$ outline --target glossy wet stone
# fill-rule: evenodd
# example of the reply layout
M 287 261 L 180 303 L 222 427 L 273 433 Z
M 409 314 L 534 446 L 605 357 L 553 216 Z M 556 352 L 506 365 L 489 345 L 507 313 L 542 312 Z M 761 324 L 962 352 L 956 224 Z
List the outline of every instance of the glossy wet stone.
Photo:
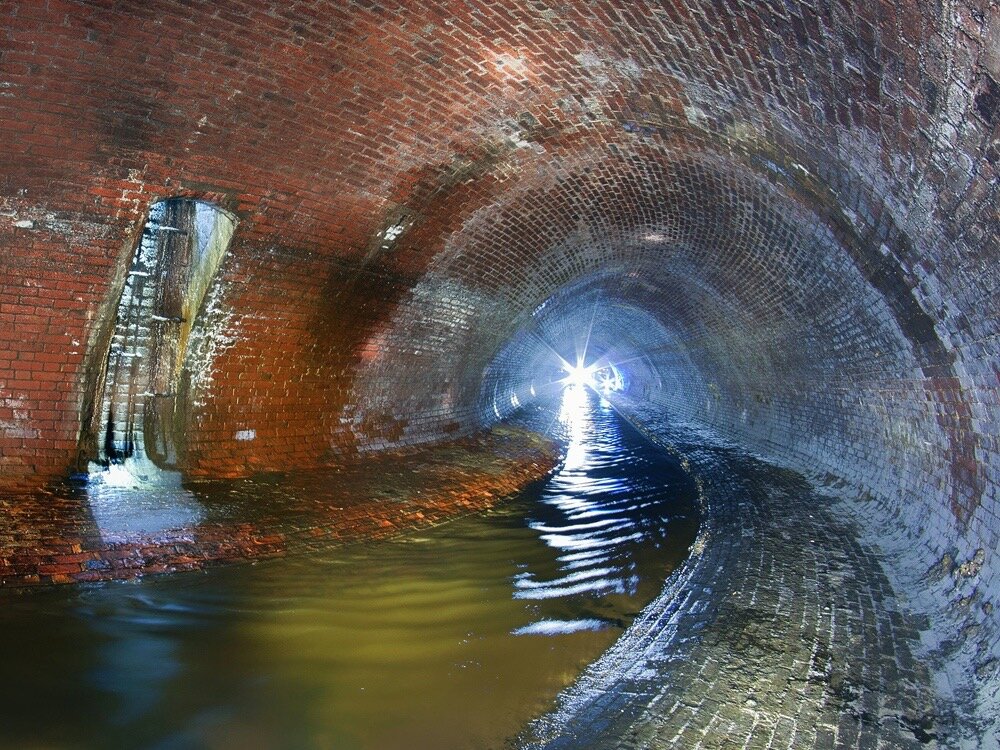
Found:
M 860 542 L 859 529 L 838 510 L 834 497 L 811 486 L 802 477 L 710 440 L 706 435 L 654 418 L 632 403 L 631 408 L 682 456 L 704 490 L 706 515 L 693 556 L 618 642 L 561 697 L 558 709 L 534 723 L 521 737 L 521 747 L 560 750 L 571 748 L 905 748 L 957 746 L 957 734 L 945 706 L 936 704 L 927 669 L 920 659 L 919 627 L 927 625 L 908 617 L 884 573 L 880 551 Z
M 13 587 L 132 578 L 149 574 L 196 569 L 212 564 L 261 559 L 348 541 L 384 539 L 406 531 L 434 525 L 461 514 L 488 509 L 523 487 L 546 476 L 556 463 L 556 446 L 524 429 L 501 427 L 477 437 L 432 449 L 350 463 L 330 470 L 184 485 L 125 479 L 121 486 L 59 487 L 48 493 L 0 497 L 0 586 Z
M 532 717 L 548 709 L 555 695 L 619 636 L 645 604 L 660 592 L 665 575 L 682 563 L 698 529 L 697 486 L 677 461 L 624 424 L 608 406 L 584 394 L 554 410 L 535 410 L 524 418 L 567 442 L 556 473 L 484 511 L 376 539 L 357 532 L 349 545 L 327 536 L 287 535 L 299 542 L 280 558 L 135 581 L 0 592 L 0 661 L 7 679 L 0 684 L 0 747 L 298 748 L 389 749 L 500 747 Z M 256 528 L 279 508 L 286 520 L 317 517 L 295 510 L 322 487 L 316 476 L 280 481 L 218 484 L 234 494 L 201 492 L 201 498 L 216 497 L 219 509 L 203 501 L 203 519 L 218 518 L 224 511 Z M 456 470 L 482 481 L 483 458 L 455 446 L 396 461 L 362 486 L 368 491 L 425 487 L 426 476 Z M 380 497 L 381 507 L 404 503 L 403 497 Z

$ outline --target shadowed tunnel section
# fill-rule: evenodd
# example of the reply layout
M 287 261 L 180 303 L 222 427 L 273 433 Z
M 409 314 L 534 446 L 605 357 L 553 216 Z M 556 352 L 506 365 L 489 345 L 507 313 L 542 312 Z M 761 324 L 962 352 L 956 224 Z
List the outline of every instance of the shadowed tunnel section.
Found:
M 186 398 L 170 463 L 190 478 L 236 477 L 291 467 L 306 469 L 473 434 L 552 392 L 563 359 L 583 354 L 615 363 L 626 385 L 613 404 L 650 437 L 685 454 L 707 489 L 711 551 L 684 574 L 701 593 L 672 622 L 648 620 L 598 671 L 621 676 L 649 649 L 681 648 L 684 614 L 707 613 L 704 628 L 737 619 L 718 593 L 750 591 L 748 558 L 765 549 L 778 613 L 789 590 L 809 599 L 840 553 L 897 616 L 874 629 L 906 632 L 906 659 L 886 641 L 876 688 L 884 702 L 856 710 L 858 724 L 888 729 L 874 717 L 891 715 L 910 741 L 996 747 L 1000 652 L 997 621 L 999 298 L 997 191 L 1000 10 L 992 1 L 781 2 L 378 3 L 158 0 L 140 3 L 11 0 L 0 15 L 0 487 L 34 489 L 95 458 L 92 413 L 119 300 L 151 206 L 174 197 L 212 204 L 237 220 L 228 251 L 192 325 L 181 369 Z M 733 458 L 709 446 L 731 446 L 800 474 L 782 484 L 741 478 Z M 929 684 L 939 724 L 921 724 L 916 705 L 888 706 L 905 682 Z M 819 516 L 843 543 L 792 563 L 782 546 L 814 544 Z M 576 704 L 600 716 L 601 676 L 585 675 Z M 826 721 L 838 745 L 867 746 L 832 719 L 802 714 L 798 721 Z M 637 718 L 629 746 L 667 741 Z M 838 625 L 806 618 L 792 640 Z M 853 699 L 833 671 L 825 682 L 846 707 Z M 727 721 L 759 733 L 751 706 Z M 719 654 L 694 650 L 695 665 L 709 669 Z M 663 694 L 638 690 L 640 709 Z

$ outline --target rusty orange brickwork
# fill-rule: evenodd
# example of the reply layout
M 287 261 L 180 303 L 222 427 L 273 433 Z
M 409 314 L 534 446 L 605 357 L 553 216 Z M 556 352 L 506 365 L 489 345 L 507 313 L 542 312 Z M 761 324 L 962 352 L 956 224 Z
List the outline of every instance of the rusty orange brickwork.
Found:
M 235 235 L 193 328 L 182 371 L 181 469 L 189 479 L 238 478 L 276 470 L 329 468 L 364 457 L 473 435 L 536 397 L 581 339 L 622 364 L 629 395 L 659 417 L 697 425 L 779 461 L 853 488 L 865 522 L 889 518 L 906 548 L 922 550 L 928 562 L 987 554 L 971 608 L 986 654 L 998 643 L 993 604 L 1000 592 L 992 550 L 1000 548 L 1000 294 L 1000 9 L 988 0 L 693 1 L 353 0 L 7 0 L 0 5 L 0 492 L 44 487 L 86 467 L 99 436 L 83 420 L 100 384 L 121 291 L 152 203 L 176 196 L 211 202 L 237 218 Z M 990 664 L 969 644 L 969 664 Z
M 197 501 L 205 514 L 198 522 L 154 533 L 138 531 L 103 533 L 91 512 L 86 489 L 65 487 L 0 500 L 0 587 L 17 589 L 39 585 L 130 579 L 153 574 L 200 569 L 212 565 L 258 560 L 342 544 L 384 539 L 494 507 L 508 497 L 549 475 L 559 455 L 554 445 L 524 430 L 497 428 L 492 431 L 430 449 L 385 455 L 365 462 L 351 461 L 333 470 L 259 476 L 252 479 L 191 484 L 182 494 Z M 128 513 L 129 489 L 110 493 Z M 149 488 L 145 491 L 170 497 L 171 490 Z

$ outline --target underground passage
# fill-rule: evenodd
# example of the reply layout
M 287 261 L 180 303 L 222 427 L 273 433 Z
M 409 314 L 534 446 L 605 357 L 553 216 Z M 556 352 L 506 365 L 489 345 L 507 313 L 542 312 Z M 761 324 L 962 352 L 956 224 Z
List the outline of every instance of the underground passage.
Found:
M 5 0 L 0 22 L 0 748 L 1000 748 L 1000 654 L 997 487 L 1000 482 L 1000 6 L 993 0 L 719 0 L 663 1 Z

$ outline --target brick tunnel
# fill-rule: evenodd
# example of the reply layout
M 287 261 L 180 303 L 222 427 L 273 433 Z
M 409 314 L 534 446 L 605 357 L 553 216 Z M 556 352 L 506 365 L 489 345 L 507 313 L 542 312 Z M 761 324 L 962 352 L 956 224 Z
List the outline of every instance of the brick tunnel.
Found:
M 139 449 L 165 472 L 193 483 L 387 462 L 482 437 L 546 395 L 564 359 L 611 363 L 621 388 L 607 397 L 630 424 L 681 460 L 703 489 L 703 520 L 690 556 L 627 630 L 520 737 L 525 747 L 999 747 L 1000 655 L 997 597 L 1000 336 L 997 162 L 1000 152 L 1000 8 L 994 0 L 593 2 L 333 2 L 329 0 L 8 0 L 0 6 L 0 279 L 0 557 L 8 604 L 28 596 L 19 584 L 57 582 L 85 563 L 79 544 L 34 553 L 72 532 L 79 509 L 52 489 L 96 463 Z M 138 394 L 149 397 L 129 433 L 113 417 Z M 170 236 L 154 258 L 144 238 Z

